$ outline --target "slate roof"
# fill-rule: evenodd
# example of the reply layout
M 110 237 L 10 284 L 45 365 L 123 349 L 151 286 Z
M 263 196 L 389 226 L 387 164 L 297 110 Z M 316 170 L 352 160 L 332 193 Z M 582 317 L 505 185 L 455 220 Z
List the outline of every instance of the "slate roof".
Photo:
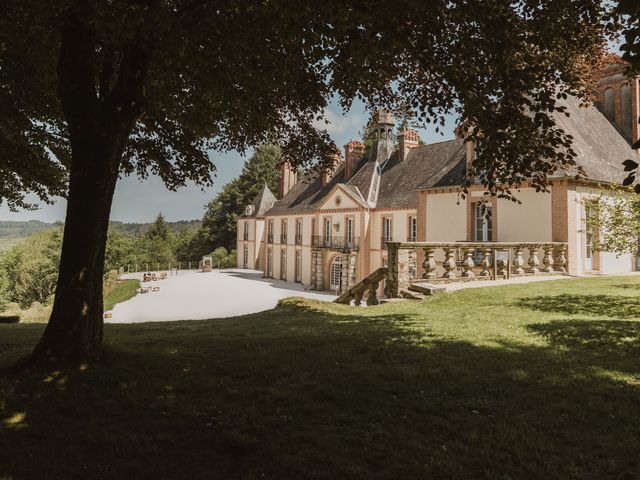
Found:
M 609 182 L 613 180 L 620 182 L 626 177 L 623 171 L 622 161 L 628 158 L 639 159 L 638 155 L 616 128 L 597 108 L 592 106 L 584 108 L 579 106 L 580 102 L 577 98 L 571 97 L 560 102 L 567 107 L 570 117 L 560 114 L 555 114 L 554 118 L 558 126 L 573 137 L 573 149 L 577 154 L 576 163 L 584 168 L 589 180 Z
M 242 214 L 241 217 L 246 218 L 251 218 L 264 217 L 266 212 L 272 208 L 277 198 L 274 195 L 265 183 L 265 184 L 261 190 L 256 196 L 250 205 L 253 206 L 253 214 L 249 215 Z
M 416 202 L 415 191 L 420 189 L 461 186 L 465 177 L 466 163 L 464 142 L 461 138 L 417 147 L 410 150 L 405 161 L 400 161 L 397 150 L 390 152 L 388 141 L 374 146 L 371 157 L 362 159 L 355 169 L 354 175 L 345 184 L 344 179 L 344 162 L 339 166 L 334 176 L 328 184 L 323 187 L 321 176 L 304 177 L 282 199 L 275 202 L 268 215 L 287 214 L 311 212 L 317 210 L 325 196 L 339 183 L 359 196 L 364 202 L 368 201 L 373 176 L 377 165 L 383 165 L 376 204 L 370 204 L 371 208 L 415 208 Z M 626 158 L 640 159 L 638 155 L 617 130 L 596 107 L 580 107 L 580 102 L 575 96 L 561 101 L 567 108 L 570 118 L 561 113 L 553 115 L 558 125 L 573 137 L 573 148 L 577 153 L 576 162 L 583 167 L 589 179 L 596 181 L 621 181 L 625 177 L 621 163 Z M 568 174 L 575 175 L 575 171 Z

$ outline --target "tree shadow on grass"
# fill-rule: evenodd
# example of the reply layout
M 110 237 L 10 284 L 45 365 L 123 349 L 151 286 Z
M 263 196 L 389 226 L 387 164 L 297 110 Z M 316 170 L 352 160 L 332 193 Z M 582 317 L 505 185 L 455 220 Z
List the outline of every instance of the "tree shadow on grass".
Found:
M 590 295 L 562 294 L 562 295 L 527 297 L 515 302 L 518 307 L 547 312 L 575 315 L 590 315 L 600 317 L 602 316 L 623 319 L 640 318 L 640 297 L 632 297 L 608 295 Z
M 624 283 L 622 284 L 618 284 L 612 285 L 612 287 L 630 290 L 640 290 L 640 283 Z
M 628 370 L 622 351 L 639 368 L 637 347 L 626 351 L 623 322 L 586 322 L 586 339 L 604 336 L 603 341 L 581 341 L 578 321 L 529 326 L 533 332 L 549 338 L 550 346 L 540 347 L 504 342 L 486 347 L 436 336 L 429 329 L 429 322 L 419 315 L 380 315 L 376 317 L 331 313 L 307 306 L 305 312 L 289 305 L 258 316 L 212 321 L 108 326 L 109 354 L 100 364 L 63 372 L 37 372 L 0 381 L 0 477 L 33 478 L 45 471 L 47 478 L 395 478 L 505 479 L 510 478 L 632 478 L 639 473 L 637 454 L 640 448 L 638 408 L 639 386 L 605 377 L 593 367 Z M 558 353 L 558 344 L 576 355 Z

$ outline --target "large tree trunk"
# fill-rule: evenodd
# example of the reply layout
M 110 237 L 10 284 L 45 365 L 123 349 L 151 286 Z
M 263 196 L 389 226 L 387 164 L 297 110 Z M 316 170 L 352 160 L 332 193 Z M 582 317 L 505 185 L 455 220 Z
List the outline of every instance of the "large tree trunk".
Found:
M 75 362 L 97 357 L 100 352 L 103 334 L 103 277 L 105 250 L 111 205 L 124 148 L 135 123 L 144 110 L 143 86 L 149 57 L 137 40 L 124 47 L 117 78 L 113 78 L 112 57 L 105 56 L 98 76 L 92 2 L 78 2 L 68 11 L 62 24 L 60 57 L 58 63 L 58 86 L 61 104 L 68 126 L 72 157 L 70 169 L 69 190 L 60 268 L 52 314 L 43 336 L 26 364 Z M 95 90 L 97 76 L 101 79 L 99 91 Z
M 48 362 L 75 362 L 99 356 L 103 335 L 103 272 L 107 233 L 111 206 L 116 181 L 121 150 L 113 138 L 108 141 L 103 137 L 99 140 L 85 131 L 86 141 L 76 142 L 73 155 L 60 268 L 52 314 L 43 336 L 30 358 L 30 364 Z

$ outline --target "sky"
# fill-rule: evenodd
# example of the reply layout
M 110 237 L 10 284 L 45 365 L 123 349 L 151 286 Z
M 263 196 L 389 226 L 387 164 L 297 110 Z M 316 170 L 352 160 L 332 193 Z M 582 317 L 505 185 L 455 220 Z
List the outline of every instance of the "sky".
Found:
M 247 151 L 244 156 L 238 152 L 233 151 L 226 154 L 211 152 L 209 156 L 217 169 L 217 174 L 212 187 L 204 189 L 191 183 L 173 193 L 166 189 L 159 177 L 152 176 L 141 182 L 134 176 L 122 178 L 117 185 L 112 206 L 111 219 L 124 222 L 145 223 L 153 221 L 158 213 L 162 213 L 168 221 L 200 219 L 204 212 L 205 206 L 221 189 L 226 183 L 240 174 L 244 163 L 251 153 Z M 368 117 L 363 104 L 356 102 L 349 112 L 344 113 L 335 100 L 325 110 L 324 115 L 329 124 L 318 124 L 326 129 L 336 143 L 340 147 L 352 139 L 360 139 L 359 134 Z M 0 220 L 36 220 L 51 222 L 64 220 L 66 204 L 64 199 L 57 199 L 54 205 L 42 204 L 38 210 L 11 212 L 5 204 L 0 205 Z M 453 130 L 455 126 L 455 118 L 449 117 L 442 134 L 435 132 L 435 126 L 428 129 L 420 129 L 421 138 L 429 144 L 453 138 Z M 30 198 L 34 203 L 37 198 Z

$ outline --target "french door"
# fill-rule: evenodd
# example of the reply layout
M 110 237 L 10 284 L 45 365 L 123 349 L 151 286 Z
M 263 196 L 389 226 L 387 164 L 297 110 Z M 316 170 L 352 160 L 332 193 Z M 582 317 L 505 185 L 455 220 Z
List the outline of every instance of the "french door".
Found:
M 491 205 L 476 203 L 474 209 L 474 240 L 480 242 L 485 242 L 492 241 L 492 209 Z

